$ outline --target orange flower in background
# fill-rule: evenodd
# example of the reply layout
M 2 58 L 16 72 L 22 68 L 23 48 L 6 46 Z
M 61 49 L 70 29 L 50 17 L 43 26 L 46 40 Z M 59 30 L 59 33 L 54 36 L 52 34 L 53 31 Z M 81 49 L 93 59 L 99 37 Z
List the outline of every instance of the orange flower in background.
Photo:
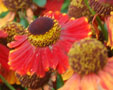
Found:
M 69 59 L 71 67 L 73 68 L 74 72 L 73 76 L 64 84 L 65 85 L 58 90 L 113 90 L 113 85 L 112 87 L 113 79 L 113 57 L 109 58 L 108 59 L 107 53 L 108 55 L 107 50 L 103 44 L 99 41 L 95 39 L 88 38 L 79 41 L 73 44 L 73 45 L 68 54 L 69 55 Z
M 24 74 L 31 74 L 36 73 L 38 76 L 43 77 L 45 74 L 50 68 L 58 70 L 59 73 L 64 73 L 68 68 L 69 67 L 67 53 L 71 46 L 73 42 L 77 41 L 86 37 L 90 37 L 89 33 L 90 34 L 91 33 L 90 29 L 90 25 L 88 24 L 88 20 L 84 17 L 75 20 L 74 18 L 69 19 L 69 18 L 66 14 L 62 14 L 59 12 L 55 12 L 55 13 L 50 11 L 42 17 L 37 18 L 36 20 L 31 23 L 26 32 L 28 34 L 24 35 L 16 35 L 15 37 L 15 41 L 12 42 L 7 45 L 11 48 L 15 48 L 15 49 L 10 51 L 9 58 L 9 63 L 10 67 L 18 73 L 23 75 Z

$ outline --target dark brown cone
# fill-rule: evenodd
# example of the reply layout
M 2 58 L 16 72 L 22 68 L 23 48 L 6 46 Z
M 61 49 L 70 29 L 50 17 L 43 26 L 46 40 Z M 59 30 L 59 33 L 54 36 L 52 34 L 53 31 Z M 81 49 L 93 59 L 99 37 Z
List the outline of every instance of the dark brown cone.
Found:
M 11 11 L 15 11 L 28 8 L 28 6 L 29 8 L 32 3 L 32 0 L 3 0 L 4 5 Z
M 42 87 L 48 83 L 51 77 L 51 72 L 47 72 L 45 76 L 46 77 L 40 78 L 36 76 L 38 75 L 35 74 L 31 76 L 26 75 L 22 76 L 18 74 L 16 74 L 17 78 L 18 78 L 22 85 L 22 86 L 32 89 L 37 89 Z
M 110 12 L 113 11 L 113 5 L 108 4 L 104 3 L 100 0 L 89 0 L 89 3 L 91 7 L 94 11 L 100 15 L 105 15 L 103 16 L 107 15 L 110 15 Z
M 42 35 L 49 31 L 53 26 L 54 24 L 53 19 L 46 17 L 42 17 L 38 18 L 31 23 L 28 28 L 29 32 L 34 35 L 38 35 L 42 34 Z

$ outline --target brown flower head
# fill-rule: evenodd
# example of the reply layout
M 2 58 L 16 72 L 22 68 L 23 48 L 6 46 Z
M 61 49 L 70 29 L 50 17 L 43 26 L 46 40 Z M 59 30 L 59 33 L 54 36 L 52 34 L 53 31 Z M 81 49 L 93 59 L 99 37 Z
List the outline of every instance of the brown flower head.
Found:
M 11 11 L 16 11 L 21 9 L 25 9 L 29 7 L 31 5 L 32 1 L 33 0 L 3 0 L 4 5 Z

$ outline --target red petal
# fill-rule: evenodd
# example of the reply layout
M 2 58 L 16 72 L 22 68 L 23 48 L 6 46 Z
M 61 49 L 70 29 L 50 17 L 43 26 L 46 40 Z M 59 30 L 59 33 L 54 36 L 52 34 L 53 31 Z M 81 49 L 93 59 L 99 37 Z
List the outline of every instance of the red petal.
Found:
M 27 38 L 27 37 L 23 35 L 24 36 L 18 36 L 20 35 L 16 36 L 13 38 L 17 41 L 12 41 L 12 42 L 7 44 L 8 47 L 10 48 L 14 48 L 25 42 L 25 41 Z
M 57 58 L 56 60 L 58 61 L 57 69 L 60 74 L 65 72 L 69 67 L 69 64 L 67 54 L 62 51 L 62 48 L 61 50 L 59 45 L 56 46 L 55 44 L 53 47 L 54 56 L 58 57 Z M 55 62 L 56 62 L 56 61 L 55 60 Z
M 48 60 L 49 60 L 50 68 L 56 69 L 56 67 L 58 63 L 58 61 L 55 54 L 52 49 L 52 46 L 50 49 L 50 47 L 46 49 Z
M 42 52 L 41 51 L 42 61 L 43 67 L 45 71 L 48 71 L 49 69 L 49 62 L 47 54 L 48 52 L 47 53 L 47 48 L 48 47 L 44 48 Z
M 8 62 L 8 58 L 9 50 L 8 48 L 1 44 L 0 45 L 0 63 L 2 66 L 4 68 L 8 70 L 9 70 Z
M 18 72 L 22 74 L 27 72 L 27 70 L 24 69 L 24 67 L 29 60 L 33 53 L 33 47 L 29 44 L 30 43 L 26 41 L 26 42 L 22 44 L 23 45 L 18 48 L 14 50 L 13 49 L 13 53 L 12 50 L 9 55 L 9 63 L 12 68 Z M 22 72 L 25 70 L 26 72 Z
M 66 24 L 69 20 L 69 18 L 67 14 L 63 14 L 58 11 L 54 12 L 51 11 L 45 14 L 45 16 L 47 16 L 54 17 L 59 23 L 59 25 L 61 25 L 61 28 L 64 24 L 65 26 L 65 22 Z
M 36 57 L 34 61 L 32 71 L 37 74 L 37 75 L 41 77 L 45 76 L 45 71 L 42 64 L 42 57 L 41 59 L 42 55 L 41 54 L 42 50 L 39 48 L 38 48 L 35 53 L 35 57 Z

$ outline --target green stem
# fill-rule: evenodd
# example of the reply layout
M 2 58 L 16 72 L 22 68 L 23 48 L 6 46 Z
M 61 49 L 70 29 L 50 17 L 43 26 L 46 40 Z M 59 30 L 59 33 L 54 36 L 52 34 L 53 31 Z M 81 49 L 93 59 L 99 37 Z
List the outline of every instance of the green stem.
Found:
M 84 0 L 85 3 L 88 8 L 92 14 L 93 15 L 97 14 L 95 13 L 97 12 L 93 11 L 89 5 L 88 0 Z
M 101 18 L 100 20 L 99 16 L 97 16 L 96 19 L 100 27 L 102 32 L 104 35 L 106 42 L 108 39 L 108 33 L 106 29 L 105 29 L 103 24 L 101 22 Z M 89 5 L 88 0 L 84 0 L 85 3 L 88 8 L 92 14 L 93 16 L 97 13 L 93 10 L 92 9 Z
M 3 84 L 4 82 L 6 86 L 11 90 L 17 90 L 15 88 L 8 83 L 2 75 L 0 75 L 0 77 L 3 82 Z
M 25 90 L 28 90 L 26 87 Z

